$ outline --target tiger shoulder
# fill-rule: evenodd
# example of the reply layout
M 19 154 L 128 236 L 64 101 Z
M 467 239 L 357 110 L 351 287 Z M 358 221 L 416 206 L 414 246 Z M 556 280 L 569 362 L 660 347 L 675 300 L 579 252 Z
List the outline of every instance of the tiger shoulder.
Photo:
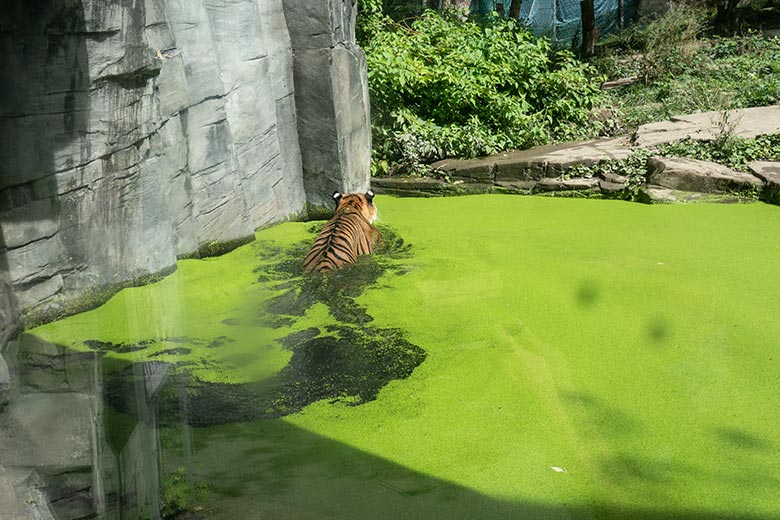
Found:
M 372 253 L 380 236 L 373 224 L 377 217 L 377 208 L 374 202 L 374 193 L 370 190 L 364 193 L 342 194 L 335 191 L 333 198 L 337 205 L 334 216 L 327 222 L 315 239 L 311 249 L 304 261 L 304 270 L 310 272 L 328 272 L 356 262 L 360 256 Z

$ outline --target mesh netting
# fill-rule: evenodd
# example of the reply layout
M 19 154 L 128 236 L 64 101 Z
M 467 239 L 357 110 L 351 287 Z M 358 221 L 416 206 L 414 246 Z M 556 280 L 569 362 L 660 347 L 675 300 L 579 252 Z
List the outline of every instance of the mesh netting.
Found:
M 559 47 L 577 48 L 581 45 L 582 34 L 580 0 L 522 0 L 519 19 L 538 36 L 546 36 Z M 618 31 L 621 25 L 625 27 L 636 15 L 638 0 L 623 0 L 621 9 L 619 0 L 594 0 L 596 26 L 600 35 L 604 35 Z M 497 9 L 497 4 L 502 3 L 495 0 L 471 0 L 471 11 L 475 13 L 486 14 Z M 508 12 L 510 0 L 504 0 L 504 12 Z

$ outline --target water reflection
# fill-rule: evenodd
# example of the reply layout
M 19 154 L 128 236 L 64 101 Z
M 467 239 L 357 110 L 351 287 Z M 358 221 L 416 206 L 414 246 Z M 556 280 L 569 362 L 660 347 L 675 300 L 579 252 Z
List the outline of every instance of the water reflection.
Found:
M 11 367 L 16 383 L 0 421 L 0 465 L 7 474 L 17 497 L 23 496 L 21 518 L 54 518 L 67 520 L 97 515 L 102 518 L 159 518 L 160 490 L 159 464 L 160 450 L 156 396 L 167 377 L 168 366 L 160 364 L 129 364 L 106 358 L 99 353 L 74 352 L 64 347 L 43 341 L 29 334 L 22 334 L 6 348 L 3 354 Z M 131 386 L 119 387 L 107 384 L 117 371 L 128 371 L 133 374 Z M 112 409 L 108 403 L 121 395 L 122 402 L 133 404 L 122 410 Z
M 734 517 L 729 514 L 640 510 L 605 504 L 548 504 L 498 499 L 415 471 L 306 431 L 279 419 L 261 420 L 262 410 L 252 411 L 259 401 L 258 389 L 243 385 L 241 392 L 227 396 L 207 387 L 195 387 L 191 378 L 172 364 L 157 362 L 131 363 L 119 361 L 99 351 L 79 353 L 23 333 L 4 353 L 18 382 L 0 420 L 0 506 L 5 518 L 74 520 L 93 517 L 119 520 L 174 517 L 190 519 L 309 518 L 379 519 L 418 518 L 488 519 L 503 518 L 545 519 L 554 518 L 725 520 Z M 654 489 L 693 469 L 621 454 L 603 460 L 601 470 L 626 484 Z M 639 426 L 594 396 L 571 393 L 568 400 L 598 415 L 619 421 L 627 432 Z M 770 448 L 761 439 L 740 429 L 715 432 L 725 440 L 753 450 Z M 14 517 L 3 501 L 4 486 L 11 487 L 26 509 Z M 299 333 L 287 347 L 316 340 L 315 330 Z M 764 520 L 772 517 L 740 516 L 746 520 Z M 223 410 L 235 405 L 233 413 Z

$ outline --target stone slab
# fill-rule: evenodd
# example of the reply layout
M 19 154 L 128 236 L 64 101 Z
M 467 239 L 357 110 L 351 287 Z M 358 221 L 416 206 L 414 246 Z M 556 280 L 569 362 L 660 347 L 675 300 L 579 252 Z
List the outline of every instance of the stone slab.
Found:
M 640 187 L 638 198 L 638 202 L 661 204 L 686 203 L 713 203 L 728 204 L 753 202 L 756 200 L 732 194 L 717 194 L 676 190 L 653 185 Z
M 535 147 L 527 150 L 513 151 L 476 159 L 447 159 L 431 164 L 433 168 L 443 171 L 452 178 L 469 178 L 481 181 L 507 182 L 537 180 L 544 178 L 555 178 L 566 172 L 571 167 L 578 164 L 592 165 L 604 160 L 620 160 L 628 157 L 632 150 L 627 138 L 610 138 L 583 142 L 554 144 Z
M 765 185 L 760 199 L 773 204 L 780 204 L 780 162 L 755 161 L 747 164 L 749 171 L 762 180 Z
M 762 190 L 763 182 L 752 174 L 733 170 L 725 166 L 716 163 L 687 158 L 667 157 L 652 157 L 647 160 L 648 178 L 648 184 L 673 190 L 689 192 L 724 194 L 737 192 L 746 193 L 752 190 Z
M 688 138 L 707 141 L 715 139 L 724 129 L 733 131 L 734 135 L 747 138 L 754 138 L 760 135 L 772 134 L 780 132 L 780 104 L 775 106 L 730 110 L 724 118 L 724 111 L 715 111 L 674 117 L 667 121 L 651 123 L 640 126 L 635 135 L 635 145 L 644 148 L 650 148 Z
M 564 179 L 544 178 L 539 181 L 534 188 L 534 192 L 565 191 L 594 191 L 598 189 L 599 181 L 595 178 L 582 178 Z
M 494 170 L 494 161 L 483 158 L 478 158 L 474 159 L 447 159 L 433 163 L 431 167 L 435 170 L 441 171 L 453 179 L 468 179 L 486 182 L 491 182 L 495 179 Z

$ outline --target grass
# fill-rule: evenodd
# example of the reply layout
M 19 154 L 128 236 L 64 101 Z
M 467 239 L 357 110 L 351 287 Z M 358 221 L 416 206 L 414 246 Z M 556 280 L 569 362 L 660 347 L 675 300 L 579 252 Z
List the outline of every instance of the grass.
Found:
M 390 271 L 353 299 L 372 318 L 371 327 L 401 329 L 406 340 L 425 349 L 426 358 L 408 378 L 392 381 L 372 400 L 356 406 L 352 399 L 321 400 L 287 417 L 194 429 L 192 459 L 166 453 L 172 469 L 187 465 L 195 481 L 207 483 L 212 493 L 204 518 L 272 517 L 277 518 L 669 518 L 780 518 L 776 509 L 780 437 L 775 424 L 780 411 L 776 395 L 780 296 L 773 288 L 780 285 L 778 208 L 762 204 L 738 205 L 646 206 L 621 202 L 484 195 L 441 199 L 378 199 L 381 215 L 412 247 L 402 270 Z M 221 321 L 276 295 L 251 272 L 270 241 L 283 248 L 309 236 L 307 223 L 288 223 L 257 233 L 261 241 L 215 259 L 181 262 L 177 274 L 149 287 L 125 290 L 100 309 L 42 327 L 32 332 L 77 347 L 87 337 L 123 343 L 175 334 L 204 338 L 231 334 Z M 290 330 L 333 323 L 333 315 L 318 305 L 319 313 L 304 313 L 287 329 L 254 328 L 257 363 L 238 371 L 219 366 L 220 359 L 210 357 L 217 381 L 265 377 L 285 363 L 284 352 L 269 356 L 262 347 Z
M 622 122 L 616 127 L 631 128 L 650 122 L 664 120 L 674 116 L 700 112 L 773 105 L 780 102 L 780 38 L 768 38 L 755 33 L 727 38 L 705 36 L 706 25 L 701 13 L 692 8 L 679 8 L 645 27 L 639 27 L 606 40 L 602 45 L 600 57 L 594 60 L 594 65 L 610 79 L 638 77 L 643 81 L 609 91 L 609 102 Z

